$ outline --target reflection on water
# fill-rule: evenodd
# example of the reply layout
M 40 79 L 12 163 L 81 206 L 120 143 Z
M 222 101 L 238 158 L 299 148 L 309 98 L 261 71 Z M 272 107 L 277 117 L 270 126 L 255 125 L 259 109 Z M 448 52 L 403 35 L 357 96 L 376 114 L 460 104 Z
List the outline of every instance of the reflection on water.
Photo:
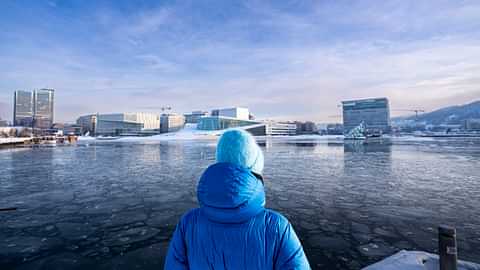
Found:
M 384 180 L 390 175 L 391 169 L 391 142 L 387 140 L 368 142 L 357 140 L 352 141 L 347 141 L 343 144 L 344 152 L 344 173 L 347 175 L 356 176 L 360 177 L 365 174 L 369 177 L 369 172 L 373 171 L 384 176 Z M 368 160 L 367 164 L 363 161 Z
M 195 188 L 202 171 L 214 161 L 215 141 L 177 142 L 133 143 L 105 142 L 82 144 L 72 147 L 38 147 L 30 149 L 9 149 L 0 151 L 0 207 L 16 206 L 17 212 L 0 213 L 0 269 L 31 269 L 131 269 L 137 267 L 144 269 L 161 269 L 169 238 L 177 221 L 184 212 L 197 205 Z M 444 223 L 457 226 L 460 258 L 478 262 L 480 241 L 480 171 L 480 141 L 457 141 L 393 142 L 389 141 L 351 142 L 331 142 L 308 140 L 267 140 L 261 142 L 266 158 L 265 175 L 268 207 L 281 211 L 294 225 L 314 269 L 357 269 L 402 249 L 418 249 L 436 252 L 436 225 Z
M 387 139 L 382 139 L 384 140 L 374 141 L 372 142 L 360 140 L 345 141 L 344 145 L 343 143 L 344 148 L 344 152 L 367 153 L 383 152 L 387 153 L 391 153 L 391 147 L 392 143 L 391 141 Z

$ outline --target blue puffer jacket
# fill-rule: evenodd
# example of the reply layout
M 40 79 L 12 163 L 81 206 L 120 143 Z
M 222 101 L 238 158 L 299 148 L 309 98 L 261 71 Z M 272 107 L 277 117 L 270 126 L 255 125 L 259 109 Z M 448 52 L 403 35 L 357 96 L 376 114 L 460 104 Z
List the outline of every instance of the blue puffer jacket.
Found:
M 164 268 L 169 270 L 180 269 L 240 269 L 257 270 L 280 269 L 284 270 L 293 269 L 310 269 L 308 262 L 301 245 L 291 225 L 285 217 L 271 210 L 265 209 L 265 196 L 263 184 L 248 170 L 230 163 L 218 163 L 209 167 L 202 176 L 198 185 L 197 196 L 201 207 L 192 210 L 185 214 L 177 226 L 170 244 Z

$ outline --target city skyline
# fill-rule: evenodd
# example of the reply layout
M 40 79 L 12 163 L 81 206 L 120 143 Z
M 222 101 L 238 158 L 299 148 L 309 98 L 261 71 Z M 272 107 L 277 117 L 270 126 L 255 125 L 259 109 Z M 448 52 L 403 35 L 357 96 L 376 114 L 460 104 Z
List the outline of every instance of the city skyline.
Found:
M 406 113 L 393 110 L 421 108 L 430 111 L 444 106 L 467 103 L 480 98 L 480 3 L 475 1 L 383 1 L 364 1 L 357 3 L 287 1 L 271 3 L 257 1 L 227 2 L 145 2 L 101 1 L 88 3 L 72 1 L 1 1 L 0 6 L 0 57 L 4 63 L 0 68 L 0 118 L 12 120 L 13 91 L 46 88 L 57 89 L 55 115 L 59 122 L 74 121 L 78 116 L 90 113 L 128 111 L 157 112 L 165 105 L 180 113 L 222 107 L 238 106 L 249 107 L 258 118 L 339 122 L 329 116 L 341 114 L 340 101 L 360 98 L 389 97 L 392 116 Z

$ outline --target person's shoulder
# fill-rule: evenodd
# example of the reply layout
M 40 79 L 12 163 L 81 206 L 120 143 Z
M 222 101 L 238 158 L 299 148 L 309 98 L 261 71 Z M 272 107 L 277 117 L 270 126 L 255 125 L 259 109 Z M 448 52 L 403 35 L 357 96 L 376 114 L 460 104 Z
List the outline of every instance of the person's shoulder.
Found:
M 193 223 L 196 223 L 197 220 L 200 215 L 200 208 L 194 208 L 184 213 L 186 214 L 183 214 L 180 220 L 180 223 L 186 225 Z
M 271 209 L 265 209 L 265 219 L 268 226 L 277 228 L 281 230 L 285 228 L 285 227 L 289 225 L 289 222 L 287 218 L 278 212 Z

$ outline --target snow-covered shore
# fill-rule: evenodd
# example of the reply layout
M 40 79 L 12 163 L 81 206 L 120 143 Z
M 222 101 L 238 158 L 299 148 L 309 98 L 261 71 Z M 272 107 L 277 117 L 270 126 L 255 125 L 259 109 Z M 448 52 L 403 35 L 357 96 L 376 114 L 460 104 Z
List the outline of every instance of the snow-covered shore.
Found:
M 407 251 L 403 250 L 383 260 L 372 265 L 362 269 L 363 270 L 432 270 L 439 269 L 439 260 L 438 255 L 420 251 Z M 458 261 L 458 270 L 480 270 L 480 265 L 474 263 L 463 261 Z
M 214 139 L 221 135 L 225 130 L 215 131 L 211 131 L 197 130 L 196 125 L 188 124 L 183 129 L 176 132 L 166 133 L 157 135 L 149 136 L 138 137 L 134 136 L 119 137 L 100 137 L 82 136 L 78 137 L 78 141 L 83 142 L 94 141 L 98 140 L 107 141 L 134 142 L 139 141 L 158 141 L 181 140 L 187 140 L 210 139 Z
M 136 141 L 158 141 L 191 140 L 213 140 L 219 137 L 225 130 L 216 130 L 212 131 L 198 130 L 195 124 L 187 124 L 184 129 L 174 132 L 150 136 L 146 136 L 140 137 L 136 136 L 116 137 L 98 137 L 82 136 L 78 137 L 78 141 L 83 142 L 100 141 L 138 142 Z M 256 136 L 257 140 L 262 141 L 268 138 L 276 140 L 289 141 L 307 140 L 324 141 L 344 141 L 344 135 L 320 135 L 312 134 L 310 135 L 280 136 Z M 388 140 L 400 142 L 429 141 L 435 140 L 435 138 L 411 136 L 390 136 L 386 135 L 381 138 L 374 138 L 371 140 Z
M 18 137 L 15 137 L 11 138 L 0 138 L 0 145 L 4 144 L 8 144 L 19 143 L 29 140 L 30 140 L 30 138 L 22 137 L 16 138 Z

